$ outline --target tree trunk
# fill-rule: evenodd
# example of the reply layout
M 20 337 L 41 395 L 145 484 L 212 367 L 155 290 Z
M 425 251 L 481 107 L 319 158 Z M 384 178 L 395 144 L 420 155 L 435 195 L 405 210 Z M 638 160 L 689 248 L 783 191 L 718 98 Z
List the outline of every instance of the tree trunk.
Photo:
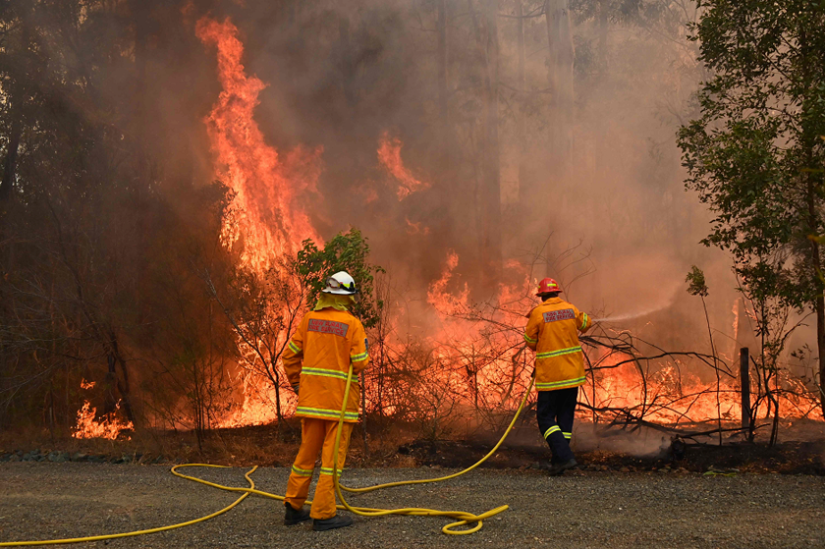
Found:
M 819 389 L 820 405 L 824 417 L 825 415 L 825 298 L 820 294 L 816 299 L 817 338 L 819 370 Z
M 486 65 L 484 88 L 485 112 L 483 148 L 482 153 L 481 226 L 482 264 L 488 271 L 489 279 L 495 281 L 499 280 L 502 268 L 501 231 L 501 202 L 498 122 L 498 45 L 497 24 L 498 0 L 485 0 L 484 6 L 486 35 L 485 53 Z
M 23 111 L 24 99 L 26 92 L 23 80 L 26 76 L 26 70 L 28 54 L 28 43 L 30 39 L 30 25 L 28 17 L 23 16 L 20 47 L 21 67 L 14 80 L 10 95 L 6 100 L 11 103 L 10 117 L 11 123 L 8 146 L 3 163 L 3 172 L 0 186 L 0 219 L 4 219 L 12 193 L 13 187 L 17 172 L 17 162 L 23 127 Z
M 139 148 L 136 152 L 137 160 L 138 177 L 144 184 L 148 186 L 149 172 L 149 161 L 147 153 L 149 142 L 147 128 L 149 121 L 149 115 L 147 105 L 147 42 L 151 24 L 150 15 L 153 3 L 146 0 L 131 0 L 130 5 L 135 30 L 134 43 L 134 53 L 137 84 L 135 88 L 134 104 L 136 108 L 135 119 L 136 126 L 135 130 Z M 145 188 L 140 184 L 137 188 Z
M 609 0 L 599 0 L 598 21 L 598 53 L 603 64 L 607 65 L 607 45 L 608 23 L 608 12 Z
M 516 0 L 517 14 L 517 53 L 518 57 L 517 78 L 520 97 L 517 112 L 517 153 L 518 171 L 517 175 L 518 183 L 518 198 L 520 206 L 525 206 L 529 198 L 529 193 L 526 187 L 526 167 L 525 163 L 527 142 L 526 137 L 526 128 L 523 104 L 523 100 L 526 93 L 525 70 L 524 18 L 522 0 Z
M 19 94 L 17 97 L 12 99 L 13 104 L 12 111 L 12 123 L 7 152 L 3 163 L 4 167 L 2 182 L 0 182 L 0 210 L 4 215 L 8 207 L 8 203 L 12 196 L 12 189 L 16 175 L 17 159 L 23 126 L 22 121 L 22 110 L 19 106 L 21 102 Z
M 16 174 L 18 150 L 23 128 L 21 110 L 18 105 L 22 102 L 12 96 L 12 114 L 13 118 L 7 153 L 4 162 L 4 169 L 0 186 L 0 243 L 6 241 L 10 228 L 10 222 L 9 218 L 13 194 L 12 189 Z M 10 238 L 0 249 L 0 279 L 10 273 L 14 271 L 14 247 Z M 0 283 L 0 311 L 6 318 L 6 310 L 11 311 L 12 299 L 4 285 Z
M 545 9 L 549 51 L 549 68 L 548 79 L 552 92 L 551 147 L 551 156 L 564 168 L 568 167 L 573 146 L 572 137 L 574 98 L 573 76 L 574 52 L 569 17 L 569 0 L 546 0 Z
M 816 316 L 816 330 L 819 371 L 819 382 L 818 386 L 820 407 L 825 416 L 825 298 L 823 294 L 825 287 L 821 280 L 823 266 L 819 243 L 813 239 L 808 239 L 811 249 L 811 273 L 815 282 L 816 296 L 813 304 Z M 806 238 L 811 235 L 822 235 L 821 198 L 819 194 L 823 184 L 823 177 L 815 171 L 809 171 L 804 174 L 806 187 L 807 209 L 807 234 L 802 236 Z M 810 124 L 810 120 L 814 118 L 808 110 L 807 102 L 803 102 L 802 113 L 803 124 L 801 141 L 806 151 L 806 166 L 812 170 L 815 166 L 815 148 L 819 145 L 820 133 L 818 126 Z M 799 36 L 799 46 L 805 69 L 803 73 L 803 82 L 815 82 L 810 73 L 810 68 L 819 61 L 820 52 L 811 50 L 804 24 L 800 23 Z M 816 95 L 816 90 L 811 90 L 812 95 Z
M 825 301 L 823 285 L 819 283 L 816 295 L 814 306 L 816 317 L 816 333 L 819 369 L 819 382 L 818 386 L 820 405 L 824 416 L 825 414 L 825 380 Z M 808 211 L 810 230 L 813 234 L 817 234 L 820 226 L 816 205 L 816 183 L 809 173 L 808 182 Z M 822 263 L 819 244 L 810 239 L 812 268 L 815 277 L 819 276 Z
M 277 360 L 270 359 L 270 365 L 271 371 L 274 378 L 274 385 L 276 397 L 276 415 L 278 424 L 277 429 L 280 437 L 282 431 L 281 428 L 285 422 L 282 413 L 282 407 L 280 389 L 280 374 L 278 367 Z
M 350 22 L 346 15 L 339 16 L 339 27 L 338 56 L 337 63 L 341 80 L 341 85 L 343 93 L 348 105 L 353 106 L 357 105 L 358 99 L 357 94 L 352 86 L 353 70 L 351 58 L 351 47 Z
M 438 75 L 438 91 L 439 113 L 441 121 L 445 129 L 449 126 L 448 117 L 448 98 L 447 75 L 448 48 L 447 41 L 447 19 L 446 0 L 438 0 L 437 7 L 437 28 L 438 36 L 437 53 Z

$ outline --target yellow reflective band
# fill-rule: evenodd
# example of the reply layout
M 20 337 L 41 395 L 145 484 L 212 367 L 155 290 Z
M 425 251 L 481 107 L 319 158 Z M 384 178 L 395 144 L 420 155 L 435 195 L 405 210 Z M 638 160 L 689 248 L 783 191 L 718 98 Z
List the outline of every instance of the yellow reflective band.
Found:
M 551 434 L 555 432 L 561 431 L 560 427 L 556 426 L 553 426 L 546 430 L 543 436 L 544 439 L 548 439 L 546 438 Z
M 327 369 L 319 368 L 302 368 L 301 373 L 303 375 L 309 375 L 327 377 L 331 377 L 339 379 L 346 381 L 347 377 L 346 373 L 336 370 Z M 353 377 L 353 383 L 359 383 L 358 378 Z
M 288 344 L 289 349 L 294 353 L 296 354 L 300 354 L 301 350 L 294 342 L 290 340 Z
M 566 439 L 571 439 L 572 437 L 572 433 L 568 432 L 562 432 L 562 433 Z
M 535 343 L 538 341 L 535 339 L 530 338 L 527 334 L 524 334 L 524 339 L 529 343 Z
M 577 353 L 582 351 L 581 345 L 576 347 L 568 348 L 550 352 L 536 353 L 536 359 L 541 359 L 552 358 L 569 354 Z
M 351 356 L 351 361 L 354 362 L 358 362 L 362 361 L 367 360 L 369 359 L 369 355 L 368 352 L 365 352 L 360 354 Z
M 338 419 L 340 416 L 340 410 L 333 410 L 303 407 L 300 406 L 296 408 L 296 414 L 302 414 L 306 416 L 311 416 L 318 417 L 322 419 L 333 418 Z M 360 417 L 357 412 L 345 412 L 345 419 L 356 420 Z
M 332 468 L 322 467 L 320 470 L 320 474 L 325 475 L 330 475 L 330 477 L 333 473 L 333 469 Z M 342 475 L 343 469 L 338 469 L 337 473 L 340 477 L 341 473 Z
M 586 381 L 586 377 L 582 377 L 568 380 L 553 382 L 537 382 L 535 385 L 538 390 L 545 389 L 557 389 L 581 385 Z
M 587 314 L 585 313 L 583 313 L 583 321 L 581 329 L 584 330 L 588 325 L 588 323 L 589 319 Z
M 308 470 L 300 468 L 293 464 L 292 468 L 292 472 L 299 476 L 310 477 L 313 475 L 313 470 Z

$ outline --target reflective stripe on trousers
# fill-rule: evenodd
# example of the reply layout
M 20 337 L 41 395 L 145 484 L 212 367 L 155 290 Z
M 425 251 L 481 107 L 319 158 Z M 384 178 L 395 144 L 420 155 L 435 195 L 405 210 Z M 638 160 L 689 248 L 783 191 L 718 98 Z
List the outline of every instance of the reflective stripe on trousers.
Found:
M 337 422 L 340 415 L 340 410 L 337 411 L 329 409 L 324 409 L 300 406 L 296 407 L 296 414 L 304 418 L 309 417 L 326 420 L 334 420 Z M 358 412 L 345 412 L 345 420 L 356 421 L 358 420 L 359 416 Z
M 559 462 L 567 461 L 574 457 L 569 445 L 569 441 L 572 436 L 573 423 L 578 391 L 578 387 L 539 392 L 537 404 L 537 419 L 540 432 L 552 451 L 554 461 Z
M 321 453 L 322 466 L 309 515 L 314 519 L 327 519 L 336 515 L 336 506 L 332 470 L 333 452 L 338 425 L 338 421 L 325 420 L 312 418 L 302 418 L 302 440 L 289 478 L 285 501 L 295 509 L 300 509 L 307 499 L 312 476 L 312 472 L 319 453 Z M 353 427 L 353 423 L 344 423 L 338 454 L 338 463 L 339 471 L 343 469 L 350 437 Z M 309 476 L 303 473 L 309 471 Z

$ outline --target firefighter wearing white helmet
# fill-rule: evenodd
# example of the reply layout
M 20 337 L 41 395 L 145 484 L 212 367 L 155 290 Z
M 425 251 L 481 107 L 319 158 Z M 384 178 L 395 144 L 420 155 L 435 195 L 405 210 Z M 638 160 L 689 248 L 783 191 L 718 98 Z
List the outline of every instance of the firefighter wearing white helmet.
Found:
M 353 371 L 353 381 L 347 402 L 338 453 L 338 469 L 343 468 L 351 431 L 358 418 L 360 395 L 358 375 L 368 364 L 367 341 L 362 323 L 350 312 L 357 292 L 355 281 L 347 272 L 341 271 L 329 277 L 313 310 L 306 314 L 282 357 L 288 379 L 299 398 L 295 416 L 302 418 L 302 441 L 289 478 L 285 501 L 286 506 L 285 525 L 293 525 L 313 518 L 313 530 L 328 530 L 352 525 L 351 517 L 337 515 L 332 471 L 335 442 L 350 363 Z M 304 508 L 319 452 L 321 456 L 321 469 L 311 508 L 308 513 Z
M 321 292 L 336 295 L 353 295 L 357 293 L 354 278 L 345 271 L 341 271 L 334 274 L 327 279 L 325 288 Z

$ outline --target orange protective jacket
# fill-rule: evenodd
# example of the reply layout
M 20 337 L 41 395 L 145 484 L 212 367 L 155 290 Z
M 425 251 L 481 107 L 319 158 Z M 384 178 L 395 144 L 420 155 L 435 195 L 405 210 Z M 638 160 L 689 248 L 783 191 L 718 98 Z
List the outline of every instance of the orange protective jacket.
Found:
M 586 332 L 593 324 L 586 313 L 581 312 L 573 305 L 557 297 L 548 299 L 531 311 L 524 338 L 528 346 L 536 352 L 535 369 L 537 391 L 548 391 L 576 387 L 585 383 L 585 373 L 582 349 L 578 337 L 577 331 Z
M 350 391 L 344 421 L 352 423 L 357 422 L 360 392 L 357 375 L 368 365 L 368 344 L 362 323 L 350 313 L 330 307 L 306 313 L 283 355 L 283 362 L 289 381 L 292 385 L 300 383 L 299 395 L 296 416 L 338 421 L 342 407 L 348 370 L 351 362 L 353 368 L 353 381 Z

